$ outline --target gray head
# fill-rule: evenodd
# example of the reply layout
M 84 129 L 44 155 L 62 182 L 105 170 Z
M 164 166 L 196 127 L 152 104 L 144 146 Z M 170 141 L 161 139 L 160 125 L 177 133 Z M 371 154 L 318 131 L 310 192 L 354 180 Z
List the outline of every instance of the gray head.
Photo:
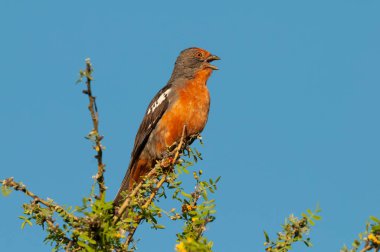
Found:
M 183 75 L 187 77 L 193 77 L 196 72 L 203 70 L 207 70 L 211 72 L 219 69 L 215 66 L 210 63 L 215 60 L 220 60 L 220 58 L 201 48 L 192 47 L 187 49 L 183 50 L 177 58 L 174 69 L 173 74 L 176 76 Z

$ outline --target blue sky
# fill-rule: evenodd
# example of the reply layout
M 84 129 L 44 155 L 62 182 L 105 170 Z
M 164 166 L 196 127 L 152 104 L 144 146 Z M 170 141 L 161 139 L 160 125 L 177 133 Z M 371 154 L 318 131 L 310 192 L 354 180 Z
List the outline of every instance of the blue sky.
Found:
M 205 159 L 195 167 L 204 170 L 207 177 L 222 176 L 217 194 L 217 219 L 208 229 L 207 236 L 214 241 L 215 251 L 263 251 L 263 229 L 273 236 L 287 215 L 300 213 L 319 204 L 323 210 L 323 219 L 312 231 L 313 248 L 306 250 L 315 252 L 336 251 L 344 244 L 350 244 L 359 232 L 363 231 L 369 215 L 380 215 L 378 200 L 378 180 L 380 173 L 380 119 L 378 115 L 380 88 L 379 72 L 380 30 L 379 1 L 338 0 L 334 1 L 193 1 L 189 2 L 171 1 L 115 1 L 106 4 L 99 1 L 4 1 L 0 1 L 0 21 L 1 43 L 0 53 L 1 177 L 14 176 L 17 181 L 22 181 L 33 191 L 67 205 L 80 204 L 82 197 L 88 194 L 96 164 L 89 142 L 82 138 L 92 129 L 85 99 L 75 81 L 86 57 L 91 58 L 95 68 L 94 90 L 98 98 L 102 134 L 105 135 L 108 194 L 110 201 L 116 192 L 126 169 L 135 134 L 147 105 L 153 96 L 168 80 L 176 57 L 182 49 L 192 46 L 202 47 L 221 57 L 222 61 L 216 63 L 221 70 L 214 73 L 208 83 L 212 100 L 209 122 L 203 134 L 205 146 L 200 148 Z M 21 204 L 27 200 L 22 194 L 14 193 L 9 197 L 0 199 L 1 218 L 0 243 L 7 251 L 50 251 L 50 247 L 42 245 L 43 233 L 37 228 L 20 229 Z M 176 231 L 181 227 L 177 224 L 157 233 L 146 227 L 139 230 L 141 251 L 173 251 Z M 174 203 L 165 201 L 164 206 L 170 209 Z M 297 246 L 296 251 L 306 251 L 303 246 Z

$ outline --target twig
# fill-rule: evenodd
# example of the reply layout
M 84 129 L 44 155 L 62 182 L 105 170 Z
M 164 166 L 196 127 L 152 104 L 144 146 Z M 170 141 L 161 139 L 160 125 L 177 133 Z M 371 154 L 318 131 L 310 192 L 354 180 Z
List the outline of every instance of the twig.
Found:
M 144 183 L 144 181 L 140 181 L 130 194 L 128 195 L 127 196 L 120 208 L 118 210 L 114 217 L 113 224 L 115 224 L 121 217 L 124 213 L 127 208 L 128 208 L 131 198 L 132 198 L 137 194 Z M 156 173 L 157 169 L 157 167 L 155 167 L 145 176 L 145 180 L 152 178 L 152 176 Z
M 159 181 L 148 199 L 142 207 L 144 209 L 148 208 L 149 206 L 152 202 L 158 191 L 166 180 L 168 173 L 164 174 L 163 175 L 160 181 Z M 186 125 L 184 125 L 181 138 L 179 143 L 176 149 L 175 155 L 170 164 L 172 167 L 176 163 L 183 144 L 184 144 L 184 137 L 186 129 Z M 140 215 L 137 220 L 137 225 L 134 225 L 131 230 L 130 230 L 128 235 L 124 244 L 128 248 L 129 245 L 137 229 L 137 228 L 142 220 L 143 217 Z
M 105 166 L 103 163 L 102 157 L 103 151 L 103 147 L 101 143 L 103 136 L 100 136 L 99 131 L 99 120 L 96 102 L 96 98 L 92 94 L 91 83 L 93 79 L 91 75 L 93 71 L 92 65 L 89 58 L 86 61 L 86 71 L 81 73 L 86 77 L 86 83 L 87 89 L 82 92 L 87 95 L 89 99 L 89 103 L 88 108 L 90 112 L 93 124 L 93 131 L 90 133 L 95 136 L 95 149 L 97 153 L 95 157 L 98 162 L 98 171 L 95 177 L 97 181 L 99 188 L 99 198 L 103 200 L 104 193 L 106 189 L 104 182 L 104 178 Z
M 148 207 L 153 200 L 157 193 L 159 189 L 163 184 L 165 182 L 168 175 L 167 174 L 163 174 L 161 179 L 157 184 L 150 196 L 148 200 L 146 202 L 142 207 L 144 209 Z
M 55 222 L 51 217 L 46 219 L 45 220 L 45 221 L 48 225 L 49 229 L 53 231 L 54 233 L 59 234 L 64 234 L 64 232 L 59 226 L 59 224 L 55 224 Z M 64 235 L 62 237 L 62 242 L 65 244 L 67 244 L 66 248 L 68 249 L 69 248 L 73 245 L 73 241 L 68 238 Z M 71 250 L 67 250 L 65 251 L 69 251 Z
M 206 229 L 206 225 L 208 224 L 210 219 L 208 214 L 205 219 L 203 224 L 199 228 L 198 233 L 196 237 L 196 241 L 197 240 L 201 237 L 203 233 Z M 193 208 L 194 207 L 197 205 L 197 201 L 199 200 L 201 194 L 201 190 L 200 192 L 199 188 L 196 188 L 194 192 L 195 193 L 192 193 L 193 202 L 190 204 Z M 203 190 L 207 190 L 206 188 Z
M 144 209 L 148 208 L 151 203 L 156 195 L 157 192 L 161 187 L 166 180 L 167 176 L 167 174 L 164 174 L 161 179 L 157 184 L 149 198 L 142 207 L 142 209 Z M 139 224 L 134 227 L 133 227 L 131 231 L 130 230 L 126 239 L 125 244 L 126 245 L 128 246 L 132 239 L 136 231 L 138 226 L 142 220 L 142 216 L 138 216 L 140 217 L 137 220 L 137 224 Z
M 65 252 L 71 252 L 71 248 L 73 245 L 73 241 L 70 241 L 66 247 L 66 248 Z
M 365 252 L 370 250 L 374 247 L 372 245 L 368 245 L 364 247 L 360 252 Z
M 50 209 L 58 213 L 62 216 L 64 216 L 69 219 L 74 221 L 77 222 L 79 221 L 79 218 L 69 213 L 62 207 L 53 203 L 54 202 L 47 201 L 39 197 L 27 189 L 26 186 L 14 181 L 13 177 L 0 181 L 3 185 L 8 187 L 12 187 L 14 190 L 23 192 L 25 194 L 33 199 L 35 203 L 40 203 L 44 205 Z

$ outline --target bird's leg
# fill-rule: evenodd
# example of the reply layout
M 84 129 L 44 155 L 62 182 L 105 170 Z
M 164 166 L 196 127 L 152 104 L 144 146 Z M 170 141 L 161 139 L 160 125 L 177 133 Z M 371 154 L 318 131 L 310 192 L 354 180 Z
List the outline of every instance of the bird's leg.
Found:
M 173 157 L 174 157 L 173 151 L 175 148 L 177 144 L 178 143 L 174 143 L 172 146 L 168 147 L 166 151 L 162 154 L 162 158 L 160 162 L 160 166 L 163 168 L 167 168 L 170 167 L 173 161 Z M 174 149 L 173 147 L 174 145 Z
M 168 146 L 166 150 L 162 153 L 162 158 L 160 164 L 162 168 L 172 167 L 171 168 L 172 171 L 174 169 L 173 162 L 175 161 L 174 158 L 179 155 L 177 154 L 182 154 L 183 150 L 189 145 L 189 138 L 185 139 L 184 140 L 186 133 L 186 125 L 184 125 L 182 134 L 181 138 L 178 143 L 176 140 L 171 146 Z M 191 142 L 192 143 L 198 135 L 199 134 L 190 136 Z
M 170 167 L 173 161 L 173 158 L 177 149 L 178 143 L 176 140 L 172 145 L 168 146 L 164 152 L 162 153 L 162 157 L 160 163 L 161 167 L 164 168 Z

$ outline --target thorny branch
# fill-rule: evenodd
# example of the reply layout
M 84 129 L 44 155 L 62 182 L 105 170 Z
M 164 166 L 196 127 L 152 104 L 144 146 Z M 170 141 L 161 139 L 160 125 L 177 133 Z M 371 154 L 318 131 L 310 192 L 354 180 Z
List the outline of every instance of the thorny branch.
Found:
M 199 188 L 200 188 L 198 183 L 194 191 L 191 195 L 193 200 L 190 205 L 192 208 L 196 207 L 198 201 L 201 195 L 201 192 Z M 211 218 L 207 217 L 202 225 L 198 230 L 198 233 L 196 239 L 198 240 L 202 235 L 206 229 L 206 225 L 209 223 L 210 219 Z
M 59 224 L 56 224 L 54 218 L 53 220 L 50 216 L 49 218 L 46 218 L 45 222 L 47 223 L 48 227 L 48 229 L 52 230 L 52 232 L 58 234 L 62 234 L 64 235 L 61 235 L 62 243 L 67 244 L 67 246 L 68 248 L 72 246 L 71 244 L 73 244 L 73 241 L 65 236 L 64 233 L 64 231 L 60 228 Z M 68 251 L 70 251 L 69 249 Z
M 78 222 L 79 218 L 69 213 L 62 207 L 58 205 L 57 205 L 51 201 L 45 200 L 39 197 L 32 192 L 27 189 L 26 186 L 14 181 L 13 177 L 4 180 L 0 180 L 0 183 L 4 185 L 2 186 L 10 187 L 17 191 L 21 191 L 22 192 L 33 199 L 34 203 L 40 203 L 44 205 L 49 208 L 49 209 L 58 213 L 62 215 L 62 216 L 66 216 L 67 219 L 72 220 Z
M 93 124 L 93 129 L 89 135 L 90 138 L 94 137 L 95 146 L 94 148 L 98 154 L 94 155 L 98 162 L 98 171 L 95 177 L 97 181 L 99 188 L 99 198 L 102 199 L 104 198 L 104 194 L 106 187 L 104 183 L 104 179 L 105 165 L 102 160 L 103 150 L 104 147 L 102 146 L 101 141 L 104 137 L 99 134 L 99 119 L 97 107 L 96 102 L 96 98 L 92 94 L 91 83 L 93 79 L 92 76 L 93 69 L 89 57 L 86 61 L 86 71 L 80 71 L 81 77 L 86 76 L 86 83 L 87 89 L 82 92 L 87 95 L 89 99 L 89 103 L 88 108 L 90 112 Z
M 371 245 L 367 245 L 359 252 L 365 252 L 369 251 L 373 249 L 373 246 Z
M 132 198 L 137 194 L 144 183 L 144 181 L 142 181 L 137 184 L 137 185 L 129 195 L 127 195 L 126 199 L 118 210 L 114 217 L 113 224 L 115 224 L 123 215 L 128 207 Z M 145 180 L 150 179 L 156 174 L 157 170 L 158 167 L 156 166 L 145 176 Z

